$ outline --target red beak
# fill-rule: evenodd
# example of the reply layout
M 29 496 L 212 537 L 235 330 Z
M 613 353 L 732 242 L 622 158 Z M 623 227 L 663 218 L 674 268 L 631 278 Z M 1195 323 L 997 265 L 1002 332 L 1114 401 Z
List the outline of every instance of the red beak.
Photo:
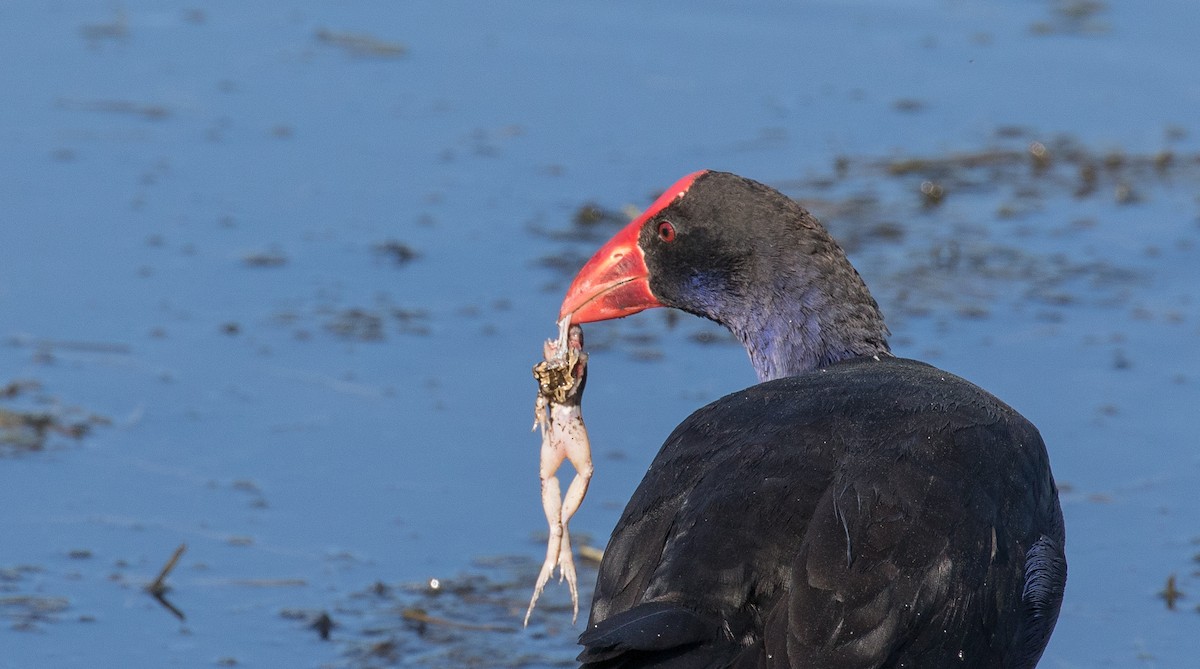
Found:
M 568 290 L 560 311 L 560 319 L 570 314 L 572 325 L 624 317 L 648 308 L 662 306 L 650 291 L 648 269 L 638 239 L 641 229 L 648 216 L 643 215 L 621 230 L 588 261 L 576 276 Z
M 708 171 L 702 170 L 686 176 L 664 192 L 644 213 L 619 232 L 588 261 L 576 276 L 568 290 L 560 311 L 559 319 L 571 314 L 571 324 L 578 324 L 624 317 L 649 308 L 665 306 L 650 292 L 649 273 L 643 251 L 638 244 L 639 235 L 646 221 L 659 213 L 686 193 L 696 178 Z

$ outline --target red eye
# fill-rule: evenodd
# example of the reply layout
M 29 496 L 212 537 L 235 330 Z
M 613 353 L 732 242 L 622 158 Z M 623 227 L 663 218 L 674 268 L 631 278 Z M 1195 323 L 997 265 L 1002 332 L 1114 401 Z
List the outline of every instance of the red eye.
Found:
M 657 230 L 659 238 L 664 242 L 671 242 L 675 240 L 676 232 L 672 223 L 668 221 L 663 221 L 659 223 Z

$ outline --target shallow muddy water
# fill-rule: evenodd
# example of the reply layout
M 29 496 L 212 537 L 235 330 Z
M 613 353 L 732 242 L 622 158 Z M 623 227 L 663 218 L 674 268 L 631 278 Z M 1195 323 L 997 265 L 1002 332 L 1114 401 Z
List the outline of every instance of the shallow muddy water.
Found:
M 1178 0 L 1147 7 L 1093 2 L 964 3 L 917 0 L 901 3 L 447 3 L 31 2 L 0 5 L 0 237 L 0 667 L 261 666 L 569 667 L 576 651 L 565 588 L 552 584 L 527 631 L 519 626 L 544 549 L 531 374 L 571 273 L 634 211 L 682 174 L 704 167 L 734 171 L 777 186 L 810 207 L 844 243 L 889 318 L 895 349 L 973 380 L 1019 409 L 1042 429 L 1063 494 L 1071 569 L 1065 605 L 1042 667 L 1193 667 L 1200 651 L 1200 449 L 1195 428 L 1200 406 L 1200 151 L 1197 5 Z M 591 373 L 585 412 L 596 453 L 592 490 L 572 524 L 575 542 L 601 546 L 663 437 L 695 407 L 754 382 L 744 354 L 720 329 L 686 316 L 655 312 L 588 328 Z M 182 543 L 187 548 L 164 581 L 172 611 L 144 591 Z

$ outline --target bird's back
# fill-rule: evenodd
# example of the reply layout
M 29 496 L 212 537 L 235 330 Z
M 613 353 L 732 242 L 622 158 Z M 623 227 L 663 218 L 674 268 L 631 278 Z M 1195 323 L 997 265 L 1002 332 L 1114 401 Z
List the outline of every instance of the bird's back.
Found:
M 914 666 L 1033 667 L 1054 625 L 1065 579 L 1062 518 L 1043 442 L 1033 425 L 990 394 L 953 375 L 915 361 L 885 358 L 846 361 L 806 374 L 766 382 L 721 399 L 695 412 L 670 435 L 623 513 L 603 558 L 581 657 L 587 667 L 889 667 Z

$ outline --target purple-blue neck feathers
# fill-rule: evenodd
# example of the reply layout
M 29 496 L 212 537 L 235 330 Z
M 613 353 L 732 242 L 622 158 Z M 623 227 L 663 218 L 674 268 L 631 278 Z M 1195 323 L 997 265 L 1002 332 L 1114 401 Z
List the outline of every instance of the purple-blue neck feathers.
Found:
M 723 324 L 742 342 L 761 381 L 802 374 L 848 358 L 889 356 L 888 331 L 877 304 L 840 247 L 814 217 L 789 198 L 764 185 L 730 174 L 711 171 L 698 178 L 692 190 L 664 215 L 689 234 L 686 245 L 663 248 L 651 255 L 663 278 L 651 284 L 664 302 Z

